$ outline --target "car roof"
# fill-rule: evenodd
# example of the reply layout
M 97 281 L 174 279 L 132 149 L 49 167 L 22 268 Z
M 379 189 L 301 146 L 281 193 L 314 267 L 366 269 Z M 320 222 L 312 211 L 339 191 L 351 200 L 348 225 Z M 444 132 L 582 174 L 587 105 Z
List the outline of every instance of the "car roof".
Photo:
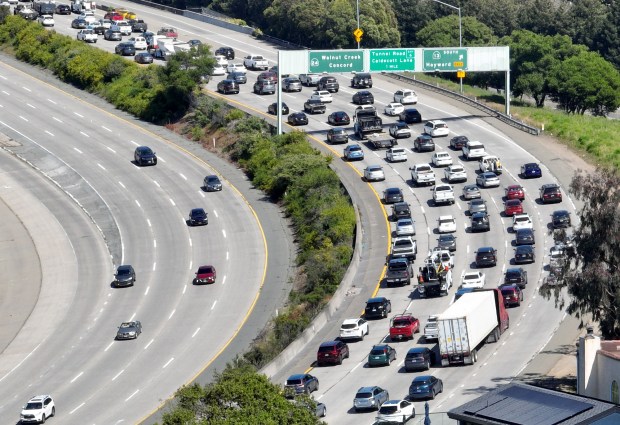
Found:
M 340 342 L 338 341 L 332 340 L 334 341 L 328 341 L 321 343 L 320 347 L 325 347 L 337 345 Z
M 412 353 L 424 353 L 430 351 L 427 347 L 413 347 L 408 350 L 407 354 Z
M 474 212 L 471 217 L 474 218 L 488 217 L 486 212 Z
M 478 249 L 478 252 L 491 252 L 496 250 L 492 247 L 488 246 L 486 247 L 482 247 Z
M 293 380 L 305 378 L 306 374 L 293 374 L 288 377 L 287 380 Z
M 118 266 L 117 270 L 128 270 L 132 268 L 132 266 L 130 265 L 121 265 L 119 266 Z
M 557 214 L 560 215 L 570 214 L 571 213 L 567 210 L 557 210 L 552 213 L 555 215 Z
M 528 251 L 533 252 L 534 248 L 534 246 L 532 245 L 519 245 L 514 249 L 517 251 Z
M 345 319 L 343 322 L 343 324 L 357 324 L 360 319 L 361 318 L 355 318 L 353 319 Z
M 369 298 L 367 302 L 367 303 L 382 302 L 388 299 L 384 298 L 386 297 L 375 297 L 373 298 Z
M 361 387 L 357 390 L 358 394 L 360 392 L 371 392 L 376 388 L 380 388 L 377 386 L 363 386 L 365 387 Z
M 38 396 L 34 396 L 28 401 L 41 401 L 45 399 L 45 398 L 52 397 L 49 395 L 36 395 Z

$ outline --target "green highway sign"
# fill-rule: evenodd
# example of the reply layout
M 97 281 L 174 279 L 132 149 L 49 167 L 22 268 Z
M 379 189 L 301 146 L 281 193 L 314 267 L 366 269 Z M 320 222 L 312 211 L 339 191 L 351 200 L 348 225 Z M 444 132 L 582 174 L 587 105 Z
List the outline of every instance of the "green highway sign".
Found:
M 413 71 L 415 68 L 415 49 L 369 49 L 369 58 L 370 62 L 369 71 Z
M 467 70 L 467 49 L 459 48 L 438 48 L 436 49 L 423 49 L 423 71 L 448 71 Z
M 332 51 L 309 51 L 309 67 L 308 72 L 312 73 L 333 72 L 363 72 L 363 50 L 334 50 Z

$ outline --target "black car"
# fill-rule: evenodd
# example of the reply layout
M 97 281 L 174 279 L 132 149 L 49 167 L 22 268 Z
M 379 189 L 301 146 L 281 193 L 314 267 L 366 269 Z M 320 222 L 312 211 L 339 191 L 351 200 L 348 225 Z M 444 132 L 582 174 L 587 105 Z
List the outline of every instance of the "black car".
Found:
M 278 114 L 277 113 L 277 103 L 274 102 L 268 106 L 268 113 L 274 115 Z M 288 115 L 289 113 L 289 107 L 285 104 L 287 103 L 282 102 L 281 107 L 281 111 L 282 115 Z
M 287 122 L 291 125 L 295 126 L 302 125 L 307 125 L 308 123 L 308 119 L 305 113 L 303 112 L 295 112 L 297 113 L 290 114 L 288 117 Z M 328 136 L 329 138 L 329 133 Z
M 571 226 L 571 221 L 570 212 L 566 210 L 558 210 L 553 212 L 552 217 L 552 228 L 555 229 L 563 228 L 567 228 Z
M 136 53 L 135 45 L 133 43 L 127 42 L 122 42 L 124 43 L 119 43 L 115 48 L 115 53 L 124 56 L 134 56 Z
M 386 204 L 393 204 L 399 202 L 403 202 L 404 200 L 403 191 L 399 188 L 388 188 L 384 190 L 383 195 L 383 202 Z
M 335 111 L 337 112 L 332 112 L 328 117 L 328 123 L 332 125 L 349 125 L 350 123 L 350 118 L 346 112 L 342 111 Z
M 149 64 L 153 63 L 153 57 L 150 53 L 146 52 L 139 52 L 141 53 L 137 53 L 134 57 L 134 61 L 137 63 L 144 64 Z
M 157 165 L 157 158 L 156 154 L 152 149 L 147 146 L 140 146 L 135 149 L 134 154 L 134 160 L 136 164 L 140 166 L 145 165 Z
M 433 362 L 434 357 L 433 353 L 429 348 L 425 347 L 416 347 L 409 349 L 406 355 L 404 363 L 405 370 L 408 372 L 420 370 L 429 370 L 431 365 L 435 362 Z
M 214 175 L 208 175 L 204 178 L 203 182 L 203 186 L 204 188 L 207 192 L 220 191 L 221 191 L 223 186 L 222 185 L 221 181 L 218 176 Z
M 486 212 L 476 212 L 471 215 L 471 232 L 484 231 L 490 231 L 490 221 L 488 216 Z
M 231 60 L 235 59 L 235 52 L 233 48 L 229 47 L 220 47 L 215 51 L 215 55 L 220 55 L 225 57 L 226 59 Z
M 497 262 L 497 250 L 492 247 L 482 247 L 477 250 L 476 255 L 475 261 L 476 267 L 492 267 L 496 266 Z
M 107 29 L 104 33 L 104 38 L 105 40 L 114 41 L 118 41 L 122 40 L 122 36 L 121 32 L 117 30 Z M 87 24 L 83 27 L 77 27 L 80 28 L 86 28 Z
M 373 83 L 372 79 L 372 75 L 369 73 L 358 73 L 354 75 L 354 76 L 351 80 L 351 87 L 354 88 L 372 88 Z
M 77 29 L 86 29 L 88 25 L 88 23 L 86 20 L 77 18 L 78 19 L 74 19 L 71 24 L 71 27 Z
M 230 94 L 228 93 L 238 94 L 239 92 L 239 85 L 236 81 L 229 79 L 225 79 L 221 81 L 220 81 L 217 86 L 217 91 L 224 94 Z
M 347 133 L 344 129 L 340 128 L 332 128 L 328 130 L 327 135 L 327 139 L 328 143 L 347 143 L 349 139 L 349 137 Z
M 518 268 L 508 268 L 505 273 L 504 280 L 504 285 L 509 285 L 513 284 L 517 285 L 522 289 L 526 287 L 528 280 L 527 273 L 524 269 L 519 267 Z
M 526 229 L 520 229 L 516 230 L 515 245 L 531 245 L 535 244 L 535 239 L 533 230 L 525 228 Z
M 59 15 L 69 15 L 72 13 L 71 10 L 70 6 L 66 4 L 57 4 L 55 9 L 55 13 Z
M 113 284 L 116 287 L 133 286 L 135 282 L 136 278 L 135 271 L 131 265 L 122 265 L 118 266 Z
M 435 151 L 435 144 L 433 139 L 430 135 L 426 134 L 422 134 L 417 137 L 414 141 L 414 150 L 420 152 L 424 152 Z
M 392 205 L 392 218 L 393 220 L 397 220 L 400 218 L 411 218 L 411 214 L 410 205 L 406 202 L 397 202 Z
M 365 309 L 365 319 L 374 318 L 386 318 L 391 311 L 391 301 L 384 297 L 374 297 L 376 298 L 371 298 L 367 301 Z
M 143 33 L 147 31 L 148 27 L 147 23 L 144 20 L 140 19 L 135 19 L 133 20 L 128 20 L 128 22 L 131 26 L 132 28 L 132 32 L 136 32 Z
M 551 184 L 544 184 L 540 189 L 540 199 L 543 204 L 554 202 L 562 202 L 562 194 L 560 188 L 557 184 Z
M 404 122 L 408 124 L 414 123 L 418 123 L 422 122 L 422 117 L 418 110 L 414 108 L 408 108 L 399 114 L 399 120 Z
M 374 104 L 374 98 L 373 94 L 369 91 L 359 91 L 354 94 L 352 98 L 352 102 L 355 104 L 363 105 L 364 104 Z
M 456 136 L 451 139 L 449 144 L 452 149 L 456 150 L 461 151 L 463 146 L 464 146 L 469 140 L 467 136 L 460 135 L 462 136 Z
M 533 245 L 521 245 L 516 247 L 515 252 L 514 262 L 517 264 L 528 263 L 535 263 L 535 254 Z
M 228 74 L 226 78 L 230 80 L 233 80 L 239 84 L 246 84 L 247 82 L 247 76 L 245 72 L 240 72 L 236 71 Z
M 190 46 L 191 47 L 195 47 L 199 46 L 203 44 L 202 41 L 201 41 L 197 39 L 191 39 L 187 42 Z
M 188 222 L 190 226 L 203 225 L 208 225 L 208 216 L 206 212 L 203 208 L 195 208 L 190 211 L 189 216 Z
M 438 243 L 439 248 L 443 249 L 447 249 L 452 252 L 457 250 L 456 249 L 457 245 L 456 244 L 456 238 L 457 237 L 450 233 L 448 234 L 442 234 L 439 236 Z

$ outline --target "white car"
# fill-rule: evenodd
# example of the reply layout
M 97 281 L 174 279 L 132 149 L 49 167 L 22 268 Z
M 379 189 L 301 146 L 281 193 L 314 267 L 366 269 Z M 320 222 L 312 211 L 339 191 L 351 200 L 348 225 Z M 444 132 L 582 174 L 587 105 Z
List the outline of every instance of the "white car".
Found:
M 517 214 L 513 215 L 513 223 L 512 228 L 514 232 L 521 229 L 533 229 L 533 223 L 528 213 L 524 213 L 522 214 Z
M 481 187 L 485 188 L 494 187 L 500 187 L 500 181 L 497 175 L 493 172 L 485 172 L 478 175 L 476 179 L 476 184 Z
M 21 423 L 28 423 L 32 422 L 37 423 L 44 423 L 46 419 L 55 415 L 55 405 L 51 395 L 39 395 L 31 398 L 23 407 L 20 415 Z
M 368 323 L 365 319 L 359 318 L 352 319 L 348 319 L 344 320 L 341 326 L 340 330 L 339 339 L 358 339 L 363 340 L 365 335 L 368 335 L 369 331 Z
M 407 154 L 405 148 L 397 147 L 392 147 L 386 151 L 386 160 L 389 162 L 398 162 L 407 161 Z
M 463 166 L 457 164 L 450 166 L 444 170 L 444 176 L 446 180 L 450 183 L 462 181 L 467 181 L 467 175 L 466 171 Z
M 395 103 L 390 103 L 385 106 L 384 111 L 385 114 L 390 116 L 394 116 L 398 115 L 404 111 L 404 107 L 401 103 L 393 102 Z
M 467 272 L 464 272 L 462 276 L 461 287 L 464 288 L 483 288 L 485 284 L 485 274 L 481 272 L 477 271 L 471 271 Z
M 91 42 L 96 43 L 98 39 L 98 35 L 91 29 L 81 29 L 83 30 L 79 30 L 76 36 L 76 39 L 79 40 L 86 42 Z
M 136 36 L 138 37 L 132 37 L 128 39 L 128 41 L 133 43 L 136 50 L 146 50 L 147 48 L 147 43 L 145 38 L 140 36 Z
M 94 24 L 98 21 L 94 14 L 94 12 L 90 11 L 86 11 L 84 12 L 78 16 L 78 20 L 79 19 L 85 20 L 88 24 Z
M 412 134 L 411 130 L 407 124 L 401 121 L 393 124 L 389 127 L 389 135 L 396 139 L 401 138 L 410 138 Z
M 444 216 L 440 216 L 438 220 L 438 229 L 439 233 L 451 233 L 456 232 L 456 222 L 455 218 L 451 215 L 448 215 Z
M 392 423 L 400 423 L 404 424 L 411 418 L 415 417 L 415 409 L 412 402 L 405 400 L 390 400 L 383 403 L 379 409 L 377 417 L 377 420 Z
M 228 73 L 237 72 L 246 72 L 247 70 L 243 63 L 228 63 L 226 70 Z
M 413 90 L 409 89 L 402 89 L 395 92 L 393 98 L 394 102 L 398 102 L 404 105 L 407 104 L 417 104 L 418 100 L 417 94 Z
M 120 31 L 123 36 L 127 36 L 132 34 L 132 27 L 130 23 L 128 21 L 120 20 L 121 21 L 116 21 L 116 25 L 117 25 Z
M 369 165 L 364 170 L 364 178 L 367 182 L 374 181 L 380 181 L 385 180 L 385 174 L 383 168 L 379 165 Z
M 113 21 L 109 19 L 100 19 L 96 25 L 100 26 L 106 29 L 108 29 L 113 25 Z
M 55 23 L 54 20 L 53 16 L 49 15 L 43 15 L 38 18 L 39 23 L 43 24 L 42 25 L 47 27 L 48 26 L 53 27 Z
M 223 66 L 223 67 L 227 67 L 228 65 L 228 60 L 225 56 L 221 55 L 215 55 L 214 57 L 217 63 Z
M 315 100 L 319 100 L 324 103 L 331 103 L 333 100 L 332 94 L 329 91 L 325 90 L 321 90 L 317 91 L 314 91 L 310 97 L 310 99 Z
M 425 123 L 423 130 L 424 133 L 429 135 L 432 137 L 443 137 L 449 135 L 449 129 L 447 125 L 444 121 L 438 120 L 433 120 Z
M 226 73 L 226 69 L 220 64 L 216 63 L 213 68 L 211 75 L 214 76 L 218 76 L 225 75 Z
M 449 166 L 453 164 L 453 160 L 450 155 L 446 152 L 435 152 L 432 157 L 432 162 L 436 167 Z
M 412 218 L 402 218 L 397 220 L 396 227 L 396 231 L 395 229 L 396 236 L 413 236 L 416 234 L 415 223 Z

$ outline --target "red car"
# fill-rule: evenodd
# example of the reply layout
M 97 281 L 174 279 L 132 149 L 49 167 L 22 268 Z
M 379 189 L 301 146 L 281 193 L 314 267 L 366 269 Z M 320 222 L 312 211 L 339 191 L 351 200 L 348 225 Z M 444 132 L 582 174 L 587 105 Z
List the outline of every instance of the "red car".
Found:
M 505 211 L 504 211 L 506 216 L 512 216 L 516 214 L 523 214 L 523 207 L 521 201 L 518 199 L 510 199 L 505 202 Z
M 124 20 L 124 19 L 123 15 L 117 12 L 109 12 L 104 15 L 104 19 L 108 19 L 113 21 L 117 21 Z
M 349 348 L 347 344 L 342 341 L 329 341 L 321 344 L 318 350 L 317 355 L 317 366 L 321 366 L 325 364 L 342 364 L 342 360 L 349 357 Z
M 171 27 L 162 27 L 157 33 L 157 35 L 162 35 L 176 39 L 178 36 L 177 30 Z
M 520 185 L 510 185 L 512 186 L 508 186 L 505 190 L 505 193 L 506 199 L 510 200 L 511 199 L 515 199 L 524 200 L 525 197 L 523 187 Z
M 390 339 L 393 341 L 405 339 L 413 339 L 414 333 L 418 333 L 420 330 L 420 324 L 419 319 L 415 318 L 410 314 L 404 314 L 392 317 L 389 333 L 390 333 Z
M 216 268 L 210 265 L 206 265 L 204 266 L 200 266 L 196 273 L 196 277 L 194 280 L 194 284 L 206 284 L 215 283 L 216 277 Z

